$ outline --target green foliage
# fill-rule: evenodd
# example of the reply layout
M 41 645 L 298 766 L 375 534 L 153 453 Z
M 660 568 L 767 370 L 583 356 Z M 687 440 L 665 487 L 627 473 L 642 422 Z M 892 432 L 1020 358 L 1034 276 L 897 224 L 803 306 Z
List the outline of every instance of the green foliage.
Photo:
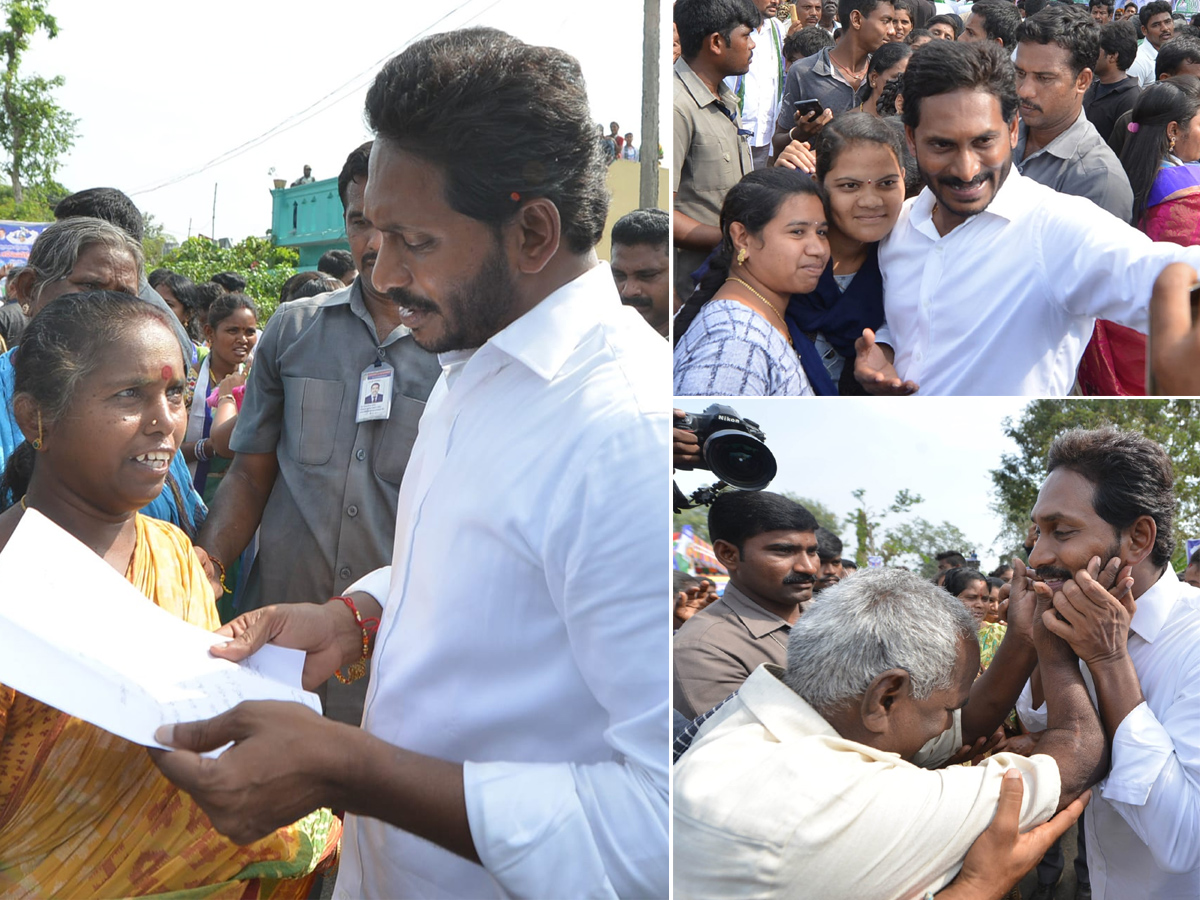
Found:
M 283 283 L 295 273 L 299 258 L 298 251 L 292 248 L 275 246 L 267 239 L 251 236 L 230 248 L 226 249 L 206 238 L 192 237 L 162 258 L 161 265 L 190 278 L 198 283 L 206 281 L 219 272 L 232 271 L 247 279 L 246 293 L 254 300 L 259 310 L 258 322 L 261 328 L 275 310 Z
M 1040 485 L 1046 477 L 1045 457 L 1053 439 L 1070 428 L 1094 428 L 1111 424 L 1123 429 L 1139 431 L 1165 448 L 1174 465 L 1177 504 L 1175 530 L 1178 545 L 1173 563 L 1178 570 L 1183 564 L 1183 537 L 1200 537 L 1200 418 L 1194 401 L 1129 398 L 1118 400 L 1035 400 L 1028 405 L 1015 423 L 1010 418 L 1003 422 L 1006 434 L 1018 445 L 1018 453 L 1002 455 L 1000 467 L 991 471 L 995 492 L 991 508 L 1002 518 L 1004 524 L 1000 539 L 1015 548 L 1021 547 Z
M 143 234 L 142 247 L 145 260 L 145 266 L 147 273 L 163 266 L 167 243 L 175 243 L 174 236 L 166 233 L 163 225 L 155 220 L 153 214 L 143 212 Z
M 837 514 L 819 501 L 801 496 L 793 492 L 786 491 L 781 494 L 809 510 L 817 520 L 819 525 L 840 536 L 841 519 Z
M 708 536 L 707 519 L 708 507 L 703 506 L 674 513 L 673 522 L 673 530 L 677 532 L 685 525 L 691 525 L 696 536 L 706 542 L 711 543 Z
M 22 202 L 16 202 L 11 186 L 0 186 L 0 219 L 34 222 L 54 222 L 53 207 L 72 192 L 57 182 L 51 180 L 49 183 L 29 186 L 23 192 Z
M 37 75 L 22 77 L 19 72 L 23 53 L 28 49 L 32 38 L 40 29 L 53 39 L 58 33 L 57 20 L 46 11 L 46 0 L 4 0 L 0 5 L 7 29 L 0 31 L 0 48 L 3 52 L 4 70 L 0 77 L 0 145 L 7 157 L 0 166 L 9 175 L 15 201 L 22 204 L 25 184 L 49 184 L 57 172 L 60 157 L 72 147 L 75 141 L 77 120 L 55 102 L 53 92 L 64 84 L 61 76 L 47 78 Z
M 969 543 L 967 537 L 954 525 L 946 521 L 936 525 L 921 517 L 916 518 L 890 529 L 883 542 L 881 553 L 887 565 L 894 560 L 908 562 L 924 578 L 933 578 L 937 571 L 936 554 L 946 550 L 955 550 L 969 555 Z

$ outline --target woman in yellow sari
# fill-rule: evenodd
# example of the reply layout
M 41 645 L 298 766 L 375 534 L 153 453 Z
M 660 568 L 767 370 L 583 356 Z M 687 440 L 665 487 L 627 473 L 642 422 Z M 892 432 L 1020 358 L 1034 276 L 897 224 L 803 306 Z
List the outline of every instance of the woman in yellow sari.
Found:
M 186 536 L 172 525 L 135 514 L 159 492 L 187 421 L 183 399 L 186 370 L 179 346 L 161 313 L 137 298 L 108 291 L 66 295 L 50 303 L 28 326 L 17 358 L 14 409 L 26 441 L 14 453 L 3 479 L 15 502 L 0 518 L 0 547 L 6 544 L 26 508 L 35 508 L 98 553 L 157 605 L 191 623 L 210 630 L 219 626 L 210 586 Z M 168 895 L 173 898 L 304 898 L 320 869 L 335 859 L 341 824 L 325 809 L 250 845 L 237 846 L 216 832 L 197 805 L 158 773 L 145 749 L 0 685 L 0 897 L 116 897 Z M 52 615 L 52 598 L 29 598 L 43 601 Z

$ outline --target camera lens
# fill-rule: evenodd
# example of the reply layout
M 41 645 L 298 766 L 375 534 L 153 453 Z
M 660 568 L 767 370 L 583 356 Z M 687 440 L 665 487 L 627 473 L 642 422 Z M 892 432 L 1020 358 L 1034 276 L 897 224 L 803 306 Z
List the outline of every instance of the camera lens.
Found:
M 774 456 L 764 443 L 742 431 L 730 429 L 716 432 L 704 443 L 703 456 L 708 466 L 719 479 L 736 488 L 744 490 L 763 490 L 777 474 L 777 466 Z

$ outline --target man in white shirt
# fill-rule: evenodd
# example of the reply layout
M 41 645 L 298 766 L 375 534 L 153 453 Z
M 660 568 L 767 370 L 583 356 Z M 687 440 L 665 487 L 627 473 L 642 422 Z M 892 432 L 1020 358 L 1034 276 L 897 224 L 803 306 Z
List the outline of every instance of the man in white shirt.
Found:
M 189 750 L 159 755 L 162 770 L 193 794 L 218 828 L 242 842 L 322 804 L 348 810 L 335 897 L 664 896 L 667 892 L 668 634 L 661 604 L 669 583 L 660 552 L 669 422 L 667 350 L 637 312 L 622 307 L 611 275 L 593 254 L 606 214 L 605 172 L 577 62 L 558 49 L 531 47 L 491 29 L 469 29 L 419 40 L 384 66 L 367 96 L 368 119 L 375 132 L 364 213 L 382 236 L 372 280 L 398 304 L 417 344 L 438 354 L 444 371 L 429 400 L 400 492 L 392 568 L 372 573 L 328 604 L 270 606 L 237 626 L 233 657 L 266 639 L 307 650 L 305 684 L 361 661 L 379 616 L 362 729 L 329 722 L 294 704 L 245 704 L 209 722 L 175 727 L 163 742 Z M 201 760 L 193 751 L 234 740 L 219 760 Z
M 738 97 L 742 127 L 750 133 L 748 137 L 754 168 L 759 169 L 767 166 L 787 68 L 782 49 L 784 34 L 782 23 L 777 18 L 779 0 L 754 0 L 755 5 L 764 17 L 762 23 L 754 33 L 755 49 L 747 72 L 741 75 L 727 77 L 724 82 Z
M 1006 769 L 1019 769 L 1026 786 L 1020 827 L 1029 828 L 1071 804 L 1103 771 L 1105 743 L 1075 658 L 1065 643 L 1034 622 L 1029 593 L 1021 589 L 1019 618 L 1031 624 L 1042 673 L 1048 677 L 1051 719 L 1037 755 L 1027 758 L 1001 752 L 976 767 L 921 768 L 944 764 L 961 743 L 964 711 L 975 705 L 979 650 L 974 621 L 959 600 L 910 573 L 890 568 L 861 571 L 825 591 L 790 631 L 786 670 L 767 664 L 756 669 L 737 692 L 705 721 L 673 770 L 675 897 L 738 898 L 751 896 L 844 898 L 858 900 L 912 897 L 941 890 L 955 878 L 972 843 L 991 822 Z M 957 879 L 950 896 L 982 896 Z
M 1128 76 L 1138 77 L 1140 85 L 1144 88 L 1155 81 L 1155 64 L 1161 46 L 1172 38 L 1174 25 L 1171 4 L 1165 0 L 1153 0 L 1140 8 L 1138 12 L 1138 23 L 1144 40 L 1140 44 L 1134 62 L 1127 71 Z
M 1138 898 L 1182 900 L 1200 895 L 1200 590 L 1178 580 L 1171 567 L 1174 497 L 1172 464 L 1164 449 L 1141 435 L 1110 428 L 1093 431 L 1071 431 L 1057 438 L 1048 452 L 1046 477 L 1031 516 L 1040 533 L 1029 560 L 1038 578 L 1053 589 L 1056 615 L 1046 616 L 1045 626 L 1068 642 L 1087 669 L 1091 689 L 1111 745 L 1111 769 L 1099 785 L 1086 816 L 1087 854 L 1093 896 L 1099 900 Z M 1120 603 L 1079 569 L 1094 557 L 1122 559 L 1124 583 L 1132 582 L 1132 602 Z
M 871 392 L 910 392 L 914 382 L 924 394 L 1010 395 L 1067 395 L 1097 317 L 1112 320 L 1144 333 L 1148 327 L 1148 303 L 1156 276 L 1173 260 L 1200 264 L 1200 248 L 1156 243 L 1084 198 L 1061 194 L 1011 170 L 1018 136 L 1016 88 L 1012 63 L 996 44 L 935 41 L 914 55 L 905 76 L 905 121 L 907 137 L 928 188 L 906 204 L 894 229 L 879 247 L 886 317 L 895 351 L 894 369 L 888 365 L 870 333 L 859 341 L 856 376 Z

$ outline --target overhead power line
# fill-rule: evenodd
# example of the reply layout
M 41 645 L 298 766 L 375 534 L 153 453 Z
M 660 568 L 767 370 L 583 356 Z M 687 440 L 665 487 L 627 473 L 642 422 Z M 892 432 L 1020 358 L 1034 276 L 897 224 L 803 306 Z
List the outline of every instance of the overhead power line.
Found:
M 431 32 L 449 18 L 464 10 L 477 0 L 465 0 L 416 34 L 399 47 L 390 51 L 354 76 L 308 106 L 289 116 L 261 134 L 217 156 L 197 167 L 153 185 L 129 192 L 130 196 L 144 195 L 184 181 L 237 157 L 271 139 L 297 126 L 341 102 L 373 78 L 379 66 L 416 40 Z M 502 0 L 492 0 L 479 14 L 498 4 Z

